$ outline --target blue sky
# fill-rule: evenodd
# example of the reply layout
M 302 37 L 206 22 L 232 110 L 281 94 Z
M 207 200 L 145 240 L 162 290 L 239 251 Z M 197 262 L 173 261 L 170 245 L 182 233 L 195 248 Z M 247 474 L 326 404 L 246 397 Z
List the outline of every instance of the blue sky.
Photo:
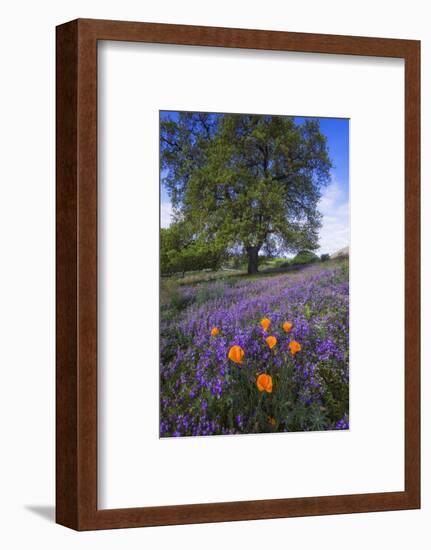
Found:
M 322 228 L 319 233 L 319 242 L 320 246 L 319 253 L 332 253 L 349 245 L 350 237 L 349 208 L 349 119 L 319 118 L 322 133 L 327 137 L 329 154 L 333 164 L 330 183 L 324 190 L 319 205 L 319 209 L 323 216 Z M 297 117 L 298 122 L 304 119 Z
M 319 118 L 321 131 L 327 138 L 329 153 L 333 166 L 331 173 L 331 181 L 324 190 L 319 205 L 319 209 L 323 216 L 322 228 L 319 233 L 319 254 L 326 253 L 332 253 L 344 247 L 349 245 L 349 123 L 349 119 L 312 117 Z M 171 204 L 166 189 L 161 184 L 161 227 L 166 227 L 170 224 Z M 175 112 L 161 113 L 161 117 L 177 117 Z M 304 117 L 294 117 L 298 123 L 304 122 Z

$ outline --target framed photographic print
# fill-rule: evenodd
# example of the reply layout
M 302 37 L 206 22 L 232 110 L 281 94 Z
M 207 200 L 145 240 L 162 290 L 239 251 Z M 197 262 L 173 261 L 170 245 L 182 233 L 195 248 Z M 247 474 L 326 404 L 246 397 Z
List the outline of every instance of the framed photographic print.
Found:
M 409 509 L 420 508 L 420 42 L 405 40 L 80 19 L 57 27 L 57 522 L 77 530 L 101 529 Z

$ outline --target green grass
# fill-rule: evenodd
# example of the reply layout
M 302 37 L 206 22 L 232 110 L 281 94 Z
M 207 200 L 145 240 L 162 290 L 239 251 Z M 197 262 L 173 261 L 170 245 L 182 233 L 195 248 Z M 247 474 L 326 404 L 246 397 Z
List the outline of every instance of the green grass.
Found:
M 255 281 L 278 276 L 283 273 L 293 280 L 301 277 L 304 270 L 310 273 L 314 271 L 319 271 L 322 267 L 329 268 L 335 266 L 343 267 L 343 270 L 348 270 L 348 260 L 347 258 L 329 260 L 323 263 L 317 262 L 295 267 L 280 267 L 280 258 L 277 265 L 277 259 L 271 261 L 270 266 L 261 266 L 259 273 L 250 275 L 244 270 L 231 270 L 223 269 L 216 271 L 205 270 L 201 271 L 187 272 L 184 277 L 177 275 L 162 278 L 160 298 L 161 307 L 170 309 L 173 315 L 181 311 L 187 307 L 188 303 L 181 293 L 181 287 L 186 286 L 198 287 L 197 299 L 198 303 L 204 303 L 210 298 L 221 297 L 223 286 L 209 284 L 218 281 L 222 282 L 230 286 L 235 286 L 237 283 L 245 281 Z
M 179 285 L 191 285 L 214 281 L 215 280 L 228 280 L 234 278 L 241 278 L 241 280 L 255 280 L 263 277 L 275 275 L 282 273 L 290 274 L 292 275 L 304 268 L 309 268 L 313 266 L 321 266 L 322 262 L 315 262 L 298 266 L 292 265 L 286 265 L 286 259 L 280 258 L 276 258 L 266 262 L 259 266 L 259 272 L 250 276 L 245 269 L 222 269 L 215 271 L 207 270 L 186 272 L 185 276 L 178 274 L 167 277 L 162 277 L 162 284 L 168 281 L 172 281 Z M 348 259 L 342 258 L 338 259 L 332 259 L 324 262 L 325 267 L 338 266 L 344 264 L 348 265 Z

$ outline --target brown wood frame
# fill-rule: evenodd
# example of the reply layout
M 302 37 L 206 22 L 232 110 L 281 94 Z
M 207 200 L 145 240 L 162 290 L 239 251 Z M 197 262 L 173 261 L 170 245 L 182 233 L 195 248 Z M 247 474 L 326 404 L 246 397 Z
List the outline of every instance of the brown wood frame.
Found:
M 77 530 L 102 529 L 335 514 L 420 508 L 420 161 L 420 41 L 374 38 L 129 22 L 79 19 L 57 27 L 57 183 L 56 202 L 57 224 L 57 282 L 56 453 L 56 522 Z M 97 510 L 97 40 L 110 40 L 189 45 L 402 58 L 405 62 L 405 439 L 405 491 L 397 492 L 185 505 Z

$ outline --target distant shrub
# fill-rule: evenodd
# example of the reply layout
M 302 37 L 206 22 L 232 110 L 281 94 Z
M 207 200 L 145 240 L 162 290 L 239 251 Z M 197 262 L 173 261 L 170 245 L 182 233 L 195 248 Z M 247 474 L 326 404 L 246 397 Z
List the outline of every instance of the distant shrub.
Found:
M 293 259 L 291 262 L 292 265 L 301 265 L 315 262 L 319 260 L 318 256 L 312 252 L 310 251 L 305 250 L 298 252 L 298 253 Z
M 285 259 L 287 258 L 277 258 L 274 262 L 275 267 L 281 268 L 286 267 L 288 267 L 290 264 L 288 260 Z
M 183 223 L 176 223 L 167 228 L 162 228 L 160 232 L 160 266 L 162 275 L 171 275 L 177 273 L 182 273 L 207 269 L 215 270 L 219 268 L 224 258 L 224 251 L 222 247 L 211 241 L 207 243 L 204 239 L 196 240 L 190 235 L 188 229 Z
M 330 255 L 328 254 L 321 254 L 320 259 L 321 262 L 324 262 L 329 260 L 330 259 Z

